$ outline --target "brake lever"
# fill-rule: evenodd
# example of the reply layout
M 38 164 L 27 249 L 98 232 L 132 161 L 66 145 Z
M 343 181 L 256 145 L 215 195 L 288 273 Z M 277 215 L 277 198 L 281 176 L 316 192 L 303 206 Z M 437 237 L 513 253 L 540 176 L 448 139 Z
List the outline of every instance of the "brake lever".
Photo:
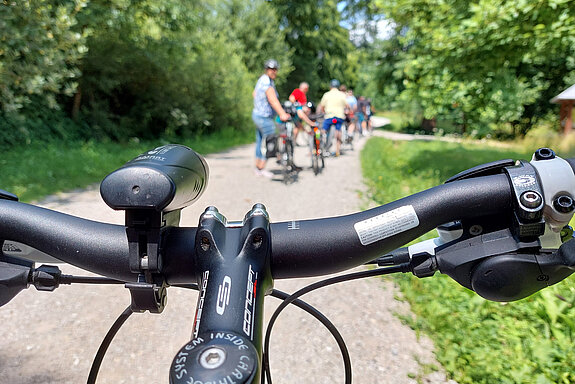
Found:
M 459 239 L 436 248 L 434 257 L 438 270 L 442 273 L 448 275 L 463 286 L 475 292 L 486 299 L 493 301 L 505 302 L 519 300 L 560 281 L 575 272 L 575 242 L 571 240 L 561 246 L 559 250 L 553 249 L 542 249 L 539 241 L 523 242 L 517 239 L 508 228 L 473 237 Z
M 472 271 L 471 282 L 472 289 L 481 296 L 489 300 L 504 302 L 519 300 L 529 296 L 542 289 L 550 286 L 559 282 L 575 272 L 575 258 L 568 258 L 556 251 L 531 254 L 524 254 L 520 253 L 499 255 L 482 260 Z

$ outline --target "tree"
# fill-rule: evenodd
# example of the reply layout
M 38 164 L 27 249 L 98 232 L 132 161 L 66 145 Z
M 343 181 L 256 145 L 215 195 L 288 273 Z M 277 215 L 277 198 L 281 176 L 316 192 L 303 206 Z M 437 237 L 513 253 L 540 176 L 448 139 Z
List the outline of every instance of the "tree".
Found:
M 409 48 L 398 65 L 403 73 L 405 88 L 401 95 L 402 100 L 416 100 L 422 105 L 426 117 L 447 116 L 457 119 L 462 127 L 472 126 L 483 133 L 506 124 L 514 126 L 516 132 L 523 133 L 529 129 L 537 115 L 541 116 L 552 107 L 549 103 L 549 94 L 564 88 L 566 76 L 575 69 L 574 39 L 570 29 L 575 21 L 575 2 L 559 0 L 542 0 L 507 2 L 492 0 L 481 0 L 475 3 L 459 0 L 392 0 L 377 2 L 383 11 L 397 23 L 401 41 Z
M 279 27 L 280 21 L 274 9 L 265 1 L 226 0 L 222 1 L 215 1 L 215 8 L 221 22 L 219 31 L 226 36 L 226 39 L 238 44 L 238 51 L 246 67 L 250 73 L 257 77 L 263 72 L 263 65 L 266 60 L 272 58 L 279 62 L 282 75 L 278 80 L 278 84 L 292 71 L 292 64 L 293 50 L 286 42 L 286 35 L 285 30 Z
M 396 34 L 387 40 L 377 40 L 372 44 L 361 48 L 363 56 L 360 60 L 362 64 L 359 74 L 356 88 L 359 94 L 368 95 L 374 98 L 374 105 L 381 109 L 390 109 L 397 108 L 397 102 L 398 97 L 405 88 L 403 81 L 403 74 L 399 66 L 405 51 L 406 50 Z
M 354 62 L 350 60 L 348 55 L 353 51 L 353 46 L 349 40 L 349 31 L 340 25 L 341 19 L 336 0 L 317 0 L 313 1 L 299 0 L 275 0 L 268 5 L 275 9 L 278 15 L 281 15 L 280 27 L 285 30 L 287 44 L 293 49 L 293 69 L 280 93 L 286 96 L 302 81 L 306 81 L 311 84 L 309 98 L 316 99 L 328 88 L 330 79 L 336 78 L 345 84 L 354 84 L 356 72 L 354 66 Z
M 78 0 L 74 2 L 50 2 L 43 0 L 32 0 L 12 1 L 6 0 L 0 6 L 0 79 L 0 110 L 5 113 L 18 113 L 27 108 L 37 109 L 42 108 L 58 109 L 59 104 L 57 99 L 59 95 L 71 96 L 75 91 L 80 73 L 77 65 L 86 52 L 86 35 L 77 29 L 77 15 L 87 4 L 87 0 Z
M 171 0 L 160 2 L 142 0 L 133 3 L 115 2 L 95 3 L 85 15 L 86 26 L 94 30 L 88 42 L 89 52 L 82 66 L 83 75 L 81 81 L 82 103 L 82 113 L 85 119 L 90 121 L 96 133 L 117 138 L 124 138 L 134 136 L 146 138 L 168 134 L 182 136 L 215 131 L 229 127 L 242 127 L 249 116 L 249 107 L 251 103 L 249 75 L 241 59 L 240 47 L 222 33 L 224 21 L 214 9 L 213 4 Z

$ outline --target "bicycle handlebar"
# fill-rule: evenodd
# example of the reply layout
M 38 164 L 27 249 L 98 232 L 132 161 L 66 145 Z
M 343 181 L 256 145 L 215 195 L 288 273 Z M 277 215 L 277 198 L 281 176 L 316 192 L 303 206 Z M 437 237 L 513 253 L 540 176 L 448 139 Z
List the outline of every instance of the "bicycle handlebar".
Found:
M 437 227 L 440 233 L 439 240 L 397 251 L 378 259 L 380 265 L 395 265 L 420 277 L 431 276 L 438 270 L 449 275 L 463 285 L 492 300 L 517 300 L 569 276 L 575 269 L 575 245 L 561 231 L 574 215 L 575 159 L 565 161 L 546 149 L 538 150 L 531 162 L 500 161 L 476 167 L 457 175 L 444 184 L 382 206 L 345 216 L 271 223 L 263 205 L 257 203 L 240 224 L 230 222 L 213 207 L 207 207 L 197 227 L 179 227 L 179 210 L 199 196 L 203 189 L 202 166 L 207 177 L 205 162 L 186 148 L 171 146 L 167 151 L 184 151 L 184 156 L 164 167 L 163 160 L 150 158 L 152 169 L 143 169 L 136 160 L 112 174 L 113 183 L 103 181 L 101 193 L 108 205 L 126 210 L 126 225 L 105 224 L 14 201 L 13 195 L 0 194 L 0 239 L 19 242 L 82 269 L 125 282 L 132 294 L 132 306 L 137 310 L 163 311 L 166 286 L 196 283 L 201 289 L 194 327 L 194 339 L 184 346 L 174 361 L 171 373 L 171 383 L 185 382 L 190 368 L 206 381 L 215 374 L 205 356 L 231 356 L 219 373 L 244 367 L 243 382 L 256 382 L 260 378 L 262 341 L 261 337 L 263 296 L 270 293 L 273 280 L 324 275 L 342 271 L 370 262 Z M 3 252 L 0 256 L 0 278 L 9 289 L 0 299 L 0 306 L 30 283 L 32 265 L 19 268 L 24 262 L 8 256 Z M 130 200 L 146 180 L 145 173 L 160 174 L 160 179 L 167 179 L 168 193 L 162 192 L 162 199 L 152 196 L 153 204 L 140 197 Z M 228 309 L 229 303 L 243 303 L 240 308 Z M 188 164 L 182 172 L 180 160 Z
M 361 265 L 410 241 L 444 223 L 455 220 L 509 211 L 512 205 L 509 183 L 504 175 L 496 175 L 441 185 L 383 206 L 340 217 L 271 223 L 270 230 L 273 247 L 271 253 L 271 270 L 274 279 L 283 279 L 324 275 L 349 269 Z M 125 226 L 101 223 L 14 201 L 0 200 L 0 238 L 21 242 L 63 261 L 94 273 L 124 281 L 135 281 L 137 276 L 129 268 L 129 249 Z M 163 241 L 164 259 L 163 275 L 169 285 L 196 282 L 196 272 L 190 262 L 189 250 L 194 248 L 196 228 L 184 228 L 174 227 L 165 232 Z M 417 223 L 411 221 L 416 217 Z
M 81 218 L 43 208 L 14 201 L 0 200 L 0 239 L 11 240 L 25 244 L 67 263 L 98 274 L 125 281 L 134 281 L 137 276 L 130 272 L 128 261 L 128 244 L 125 226 L 102 223 Z
M 290 278 L 328 274 L 346 270 L 365 263 L 410 241 L 426 233 L 441 224 L 449 221 L 508 210 L 512 207 L 508 182 L 502 174 L 479 179 L 472 179 L 456 183 L 442 185 L 383 206 L 345 216 L 330 218 L 272 224 L 272 272 L 275 278 Z

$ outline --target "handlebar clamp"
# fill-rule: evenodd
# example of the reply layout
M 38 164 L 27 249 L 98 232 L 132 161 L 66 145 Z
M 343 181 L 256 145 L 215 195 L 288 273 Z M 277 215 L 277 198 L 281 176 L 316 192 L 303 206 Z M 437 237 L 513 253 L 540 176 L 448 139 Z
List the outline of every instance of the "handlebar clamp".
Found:
M 167 286 L 163 281 L 159 284 L 153 283 L 148 283 L 144 281 L 140 281 L 133 283 L 126 283 L 124 286 L 130 290 L 131 298 L 131 309 L 135 312 L 143 312 L 147 310 L 151 313 L 156 313 L 158 314 L 162 312 L 167 302 Z M 143 280 L 143 276 L 140 274 L 140 280 Z
M 536 239 L 545 233 L 545 222 L 543 219 L 543 211 L 544 207 L 543 192 L 534 166 L 521 160 L 517 165 L 505 167 L 504 169 L 509 178 L 514 197 L 514 203 L 513 232 L 518 236 L 521 241 L 530 241 Z

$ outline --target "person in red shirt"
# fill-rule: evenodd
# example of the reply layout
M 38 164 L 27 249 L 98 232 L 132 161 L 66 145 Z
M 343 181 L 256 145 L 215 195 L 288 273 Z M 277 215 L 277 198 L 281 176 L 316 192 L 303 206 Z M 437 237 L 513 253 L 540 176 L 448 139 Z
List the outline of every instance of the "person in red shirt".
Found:
M 300 82 L 299 87 L 293 90 L 289 97 L 289 101 L 299 103 L 303 107 L 303 111 L 306 115 L 309 114 L 309 109 L 307 106 L 307 97 L 306 95 L 309 89 L 309 84 L 306 82 Z M 294 142 L 296 139 L 300 129 L 304 127 L 301 120 L 295 125 L 293 132 L 294 138 Z
M 304 82 L 300 83 L 299 88 L 294 89 L 290 95 L 288 99 L 292 102 L 298 102 L 303 106 L 305 106 L 307 102 L 307 97 L 306 95 L 309 89 L 309 85 L 307 82 Z

